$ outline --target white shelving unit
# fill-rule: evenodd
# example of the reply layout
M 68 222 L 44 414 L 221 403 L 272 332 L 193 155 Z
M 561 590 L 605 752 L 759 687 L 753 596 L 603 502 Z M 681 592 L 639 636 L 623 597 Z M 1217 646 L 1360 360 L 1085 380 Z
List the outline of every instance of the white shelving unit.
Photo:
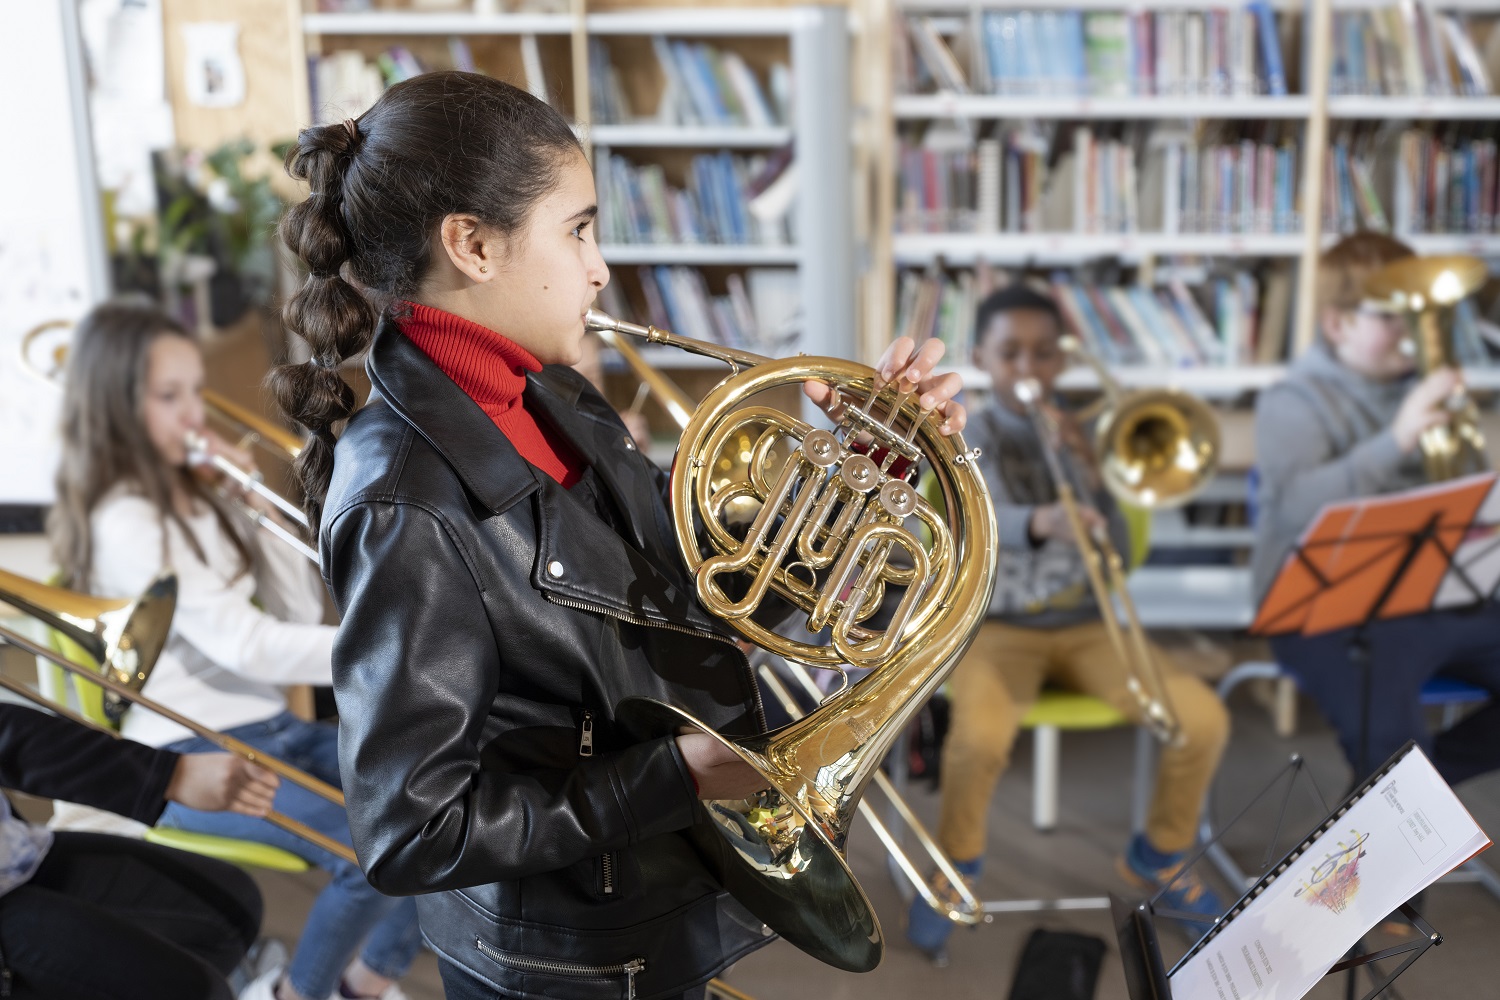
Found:
M 980 125 L 986 121 L 1022 119 L 1100 121 L 1136 120 L 1271 119 L 1306 123 L 1302 155 L 1322 159 L 1323 150 L 1306 147 L 1315 122 L 1388 120 L 1426 122 L 1500 121 L 1500 97 L 1391 97 L 1329 96 L 1323 110 L 1307 95 L 1196 97 L 1086 97 L 937 93 L 891 95 L 888 114 L 894 126 L 931 120 L 952 120 Z M 998 266 L 1066 267 L 1109 258 L 1131 265 L 1162 257 L 1277 258 L 1299 260 L 1310 245 L 1332 245 L 1340 234 L 1311 235 L 1306 229 L 1319 223 L 1305 215 L 1297 232 L 1198 234 L 1134 233 L 892 232 L 884 242 L 886 260 L 876 260 L 875 269 L 927 268 L 939 262 L 948 267 L 970 267 L 982 261 Z M 1283 366 L 1178 369 L 1130 368 L 1118 373 L 1126 386 L 1177 385 L 1196 394 L 1225 398 L 1243 397 L 1282 377 Z M 935 16 L 944 30 L 970 30 L 986 10 L 1042 8 L 1052 5 L 1001 0 L 895 0 L 895 16 Z M 1395 234 L 1423 254 L 1470 254 L 1500 261 L 1500 234 L 1441 233 Z M 1199 0 L 1070 0 L 1062 7 L 1087 11 L 1202 11 Z M 1500 0 L 1433 0 L 1437 9 L 1500 14 Z M 1277 13 L 1303 17 L 1321 0 L 1272 0 Z M 1325 0 L 1334 11 L 1391 5 L 1396 0 Z M 1500 372 L 1467 372 L 1471 386 L 1485 390 L 1500 389 Z M 1063 383 L 1080 389 L 1095 384 L 1091 372 L 1070 370 Z M 962 369 L 968 386 L 987 389 L 988 379 L 973 369 Z M 1288 64 L 1301 60 L 1301 52 L 1282 52 Z M 1303 22 L 1302 45 L 1310 45 L 1307 22 Z
M 793 143 L 797 149 L 798 190 L 793 231 L 798 234 L 798 245 L 736 244 L 604 244 L 600 249 L 610 266 L 682 265 L 714 268 L 797 267 L 801 278 L 805 336 L 796 348 L 810 353 L 848 356 L 853 353 L 854 286 L 852 253 L 847 241 L 852 224 L 849 192 L 849 112 L 848 31 L 844 6 L 741 8 L 705 4 L 698 8 L 664 8 L 593 13 L 580 18 L 567 14 L 506 13 L 490 15 L 404 11 L 303 14 L 301 24 L 311 52 L 320 49 L 320 35 L 335 49 L 339 36 L 399 40 L 403 37 L 524 35 L 571 36 L 574 61 L 587 51 L 588 37 L 656 35 L 694 39 L 768 39 L 786 45 L 796 86 L 790 123 L 771 127 L 723 127 L 652 122 L 590 124 L 586 76 L 573 75 L 579 137 L 593 148 L 596 159 L 615 149 L 628 150 L 633 158 L 655 150 L 773 150 Z M 655 358 L 662 367 L 699 368 L 696 357 L 671 350 Z

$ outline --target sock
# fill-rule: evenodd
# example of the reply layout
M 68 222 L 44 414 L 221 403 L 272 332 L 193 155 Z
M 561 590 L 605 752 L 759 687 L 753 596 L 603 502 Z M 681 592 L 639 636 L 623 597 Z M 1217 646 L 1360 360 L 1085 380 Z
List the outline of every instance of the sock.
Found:
M 1130 847 L 1130 851 L 1132 855 L 1150 869 L 1159 869 L 1167 867 L 1181 860 L 1182 852 L 1163 852 L 1154 847 L 1144 834 L 1139 834 L 1134 837 Z

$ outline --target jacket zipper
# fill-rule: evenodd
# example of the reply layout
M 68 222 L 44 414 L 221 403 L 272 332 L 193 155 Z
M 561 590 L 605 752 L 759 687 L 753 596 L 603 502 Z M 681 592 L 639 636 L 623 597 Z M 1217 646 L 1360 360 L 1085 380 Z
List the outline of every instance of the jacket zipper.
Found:
M 614 854 L 606 853 L 601 856 L 602 891 L 606 895 L 613 895 L 615 891 L 615 875 Z
M 594 726 L 592 713 L 586 709 L 582 714 L 579 749 L 579 757 L 592 757 L 594 752 L 593 745 L 594 740 L 593 733 Z
M 636 958 L 620 964 L 601 966 L 554 961 L 521 956 L 499 951 L 489 946 L 481 938 L 476 938 L 476 945 L 480 952 L 498 963 L 521 971 L 599 979 L 627 976 L 628 999 L 635 1000 L 635 977 L 646 968 L 645 959 Z
M 759 688 L 748 660 L 743 652 L 734 641 L 713 631 L 692 628 L 671 622 L 657 621 L 606 607 L 566 598 L 544 591 L 547 600 L 568 607 L 614 617 L 640 626 L 666 629 L 723 643 L 731 647 L 741 660 L 748 680 L 756 719 L 763 732 L 768 726 Z

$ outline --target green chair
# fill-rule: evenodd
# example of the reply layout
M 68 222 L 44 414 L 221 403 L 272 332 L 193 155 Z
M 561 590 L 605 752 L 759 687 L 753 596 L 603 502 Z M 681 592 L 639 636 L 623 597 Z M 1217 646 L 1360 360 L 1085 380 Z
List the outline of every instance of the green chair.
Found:
M 1033 827 L 1040 831 L 1051 831 L 1057 822 L 1061 732 L 1097 730 L 1130 725 L 1130 720 L 1107 702 L 1085 694 L 1059 689 L 1045 689 L 1023 718 L 1020 726 L 1033 732 Z M 1154 749 L 1149 731 L 1137 728 L 1132 801 L 1132 832 L 1143 830 L 1152 787 Z M 1129 530 L 1131 551 L 1124 554 L 1131 569 L 1144 561 L 1150 546 L 1150 510 L 1121 504 L 1121 510 Z
M 305 859 L 289 851 L 259 842 L 199 833 L 168 827 L 152 827 L 145 832 L 144 839 L 149 842 L 190 852 L 245 866 L 291 873 L 307 871 L 311 866 Z M 81 715 L 100 725 L 113 730 L 119 728 L 105 715 L 102 688 L 52 663 L 39 661 L 38 670 L 51 677 L 51 685 L 43 685 L 60 702 L 66 702 L 70 689 Z M 87 652 L 63 634 L 49 629 L 49 645 L 59 654 L 76 663 L 98 666 Z

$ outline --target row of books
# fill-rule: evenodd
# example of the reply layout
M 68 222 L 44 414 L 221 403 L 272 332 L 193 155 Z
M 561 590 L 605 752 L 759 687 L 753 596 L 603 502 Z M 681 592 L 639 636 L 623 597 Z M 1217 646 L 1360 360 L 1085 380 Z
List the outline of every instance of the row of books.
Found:
M 1267 0 L 1256 0 L 1244 6 L 1215 8 L 1199 11 L 1086 11 L 1051 8 L 986 12 L 975 19 L 912 16 L 900 24 L 895 67 L 897 86 L 904 91 L 984 92 L 1005 95 L 1107 97 L 1138 95 L 1178 96 L 1285 95 L 1289 91 L 1282 56 L 1281 27 Z
M 800 334 L 801 285 L 797 270 L 786 268 L 753 268 L 726 275 L 724 294 L 713 294 L 702 271 L 688 266 L 643 266 L 634 271 L 644 317 L 654 325 L 693 338 L 775 356 L 786 353 Z M 601 306 L 616 316 L 642 316 L 640 309 L 631 307 L 622 282 L 612 282 L 602 295 Z
M 1267 363 L 1282 360 L 1291 311 L 1292 274 L 1288 266 L 1274 265 L 1260 274 L 1244 268 L 1206 274 L 1194 285 L 1179 277 L 1151 286 L 1126 281 L 1100 282 L 1085 280 L 1070 272 L 1055 273 L 1048 279 L 986 279 L 987 268 L 952 273 L 904 271 L 898 282 L 897 331 L 919 339 L 934 335 L 944 341 L 947 357 L 969 359 L 973 344 L 973 320 L 979 300 L 1007 280 L 1029 280 L 1056 302 L 1068 328 L 1105 364 L 1113 366 L 1143 365 L 1173 367 Z
M 921 143 L 905 142 L 900 149 L 897 227 L 900 232 L 1274 233 L 1299 231 L 1296 205 L 1298 145 L 1291 132 L 1281 137 L 1256 129 L 1196 133 L 1179 127 L 1133 124 L 1117 129 L 1092 124 L 1061 131 L 1025 122 L 1002 126 L 997 135 L 969 144 L 944 131 L 931 132 Z M 1053 156 L 1054 143 L 1069 142 Z
M 1333 66 L 1329 92 L 1339 95 L 1430 96 L 1479 96 L 1491 94 L 1490 74 L 1476 42 L 1476 24 L 1465 12 L 1437 12 L 1431 5 L 1404 0 L 1399 5 L 1333 12 Z
M 370 108 L 387 87 L 430 71 L 448 69 L 475 72 L 477 68 L 470 48 L 463 38 L 451 35 L 447 40 L 445 61 L 421 60 L 404 45 L 393 45 L 371 59 L 359 50 L 339 50 L 326 54 L 310 54 L 308 59 L 311 106 L 317 123 L 323 124 L 357 116 Z M 521 35 L 519 42 L 526 88 L 541 100 L 550 100 L 536 35 Z
M 705 43 L 672 40 L 656 35 L 651 42 L 663 79 L 662 93 L 654 110 L 632 105 L 617 66 L 612 60 L 607 42 L 595 36 L 589 39 L 591 103 L 595 120 L 605 123 L 626 123 L 647 120 L 670 125 L 771 126 L 789 122 L 791 79 L 786 63 L 773 63 L 768 72 L 769 94 L 741 54 Z
M 1500 170 L 1497 166 L 1497 141 L 1486 128 L 1478 135 L 1459 136 L 1425 129 L 1405 128 L 1338 136 L 1330 145 L 1324 163 L 1326 196 L 1323 209 L 1323 226 L 1326 231 L 1347 232 L 1361 227 L 1404 234 L 1421 233 L 1490 234 L 1500 231 Z
M 762 155 L 738 156 L 723 152 L 695 155 L 690 162 L 685 188 L 672 185 L 662 164 L 638 164 L 619 154 L 597 159 L 595 177 L 599 203 L 598 232 L 600 243 L 655 244 L 674 243 L 703 244 L 786 244 L 792 242 L 791 211 L 775 216 L 755 210 L 750 199 L 770 185 L 772 173 L 787 170 L 787 160 Z

